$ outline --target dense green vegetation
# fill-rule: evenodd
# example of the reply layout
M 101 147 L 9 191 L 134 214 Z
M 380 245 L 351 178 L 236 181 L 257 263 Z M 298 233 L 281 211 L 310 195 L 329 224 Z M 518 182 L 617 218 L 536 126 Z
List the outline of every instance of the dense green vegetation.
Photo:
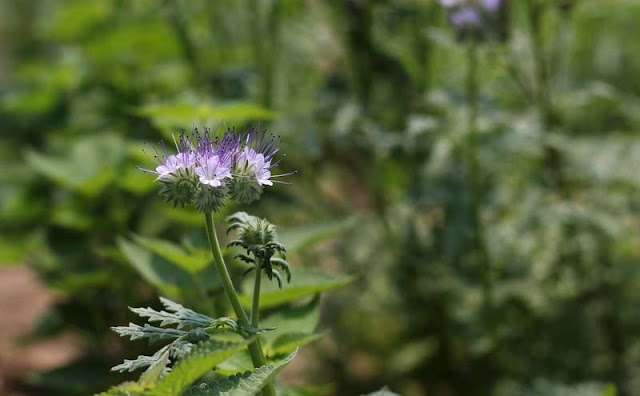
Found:
M 96 0 L 0 0 L 0 126 L 0 263 L 28 266 L 63 297 L 25 336 L 34 341 L 72 330 L 87 340 L 86 355 L 71 365 L 23 379 L 33 395 L 87 395 L 128 379 L 108 368 L 151 350 L 145 342 L 122 342 L 109 328 L 134 320 L 125 307 L 159 307 L 158 294 L 209 316 L 230 312 L 207 251 L 201 213 L 164 204 L 151 177 L 134 166 L 153 166 L 142 147 L 196 126 L 243 128 L 257 123 L 283 138 L 281 172 L 298 169 L 293 185 L 268 190 L 259 202 L 244 209 L 231 204 L 216 214 L 216 222 L 241 209 L 276 223 L 295 277 L 314 293 L 335 288 L 319 304 L 316 298 L 289 306 L 300 314 L 298 326 L 310 337 L 290 366 L 300 365 L 294 383 L 307 385 L 290 394 L 358 395 L 385 386 L 402 395 L 640 395 L 640 194 L 640 77 L 640 3 L 632 0 L 514 0 L 491 24 L 492 34 L 477 39 L 455 33 L 442 6 L 434 0 L 190 0 L 140 1 Z M 276 309 L 263 322 L 287 322 Z M 238 262 L 231 268 L 238 276 L 245 267 Z M 292 302 L 274 299 L 270 308 Z M 250 284 L 240 297 L 250 301 Z M 314 328 L 326 335 L 316 341 Z

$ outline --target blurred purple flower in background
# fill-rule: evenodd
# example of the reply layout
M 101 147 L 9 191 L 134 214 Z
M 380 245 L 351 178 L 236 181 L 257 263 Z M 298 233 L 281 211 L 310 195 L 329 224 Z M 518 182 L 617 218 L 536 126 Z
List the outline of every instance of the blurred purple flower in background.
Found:
M 481 3 L 482 5 L 487 11 L 494 12 L 498 11 L 501 5 L 502 1 L 500 0 L 482 0 Z
M 466 37 L 470 34 L 477 38 L 484 36 L 484 34 L 490 31 L 499 12 L 506 2 L 505 0 L 440 0 L 440 4 L 447 9 L 449 20 L 454 27 L 462 37 Z
M 471 6 L 465 6 L 451 12 L 449 16 L 451 22 L 454 26 L 458 28 L 471 27 L 481 27 L 483 20 L 481 14 L 478 9 Z

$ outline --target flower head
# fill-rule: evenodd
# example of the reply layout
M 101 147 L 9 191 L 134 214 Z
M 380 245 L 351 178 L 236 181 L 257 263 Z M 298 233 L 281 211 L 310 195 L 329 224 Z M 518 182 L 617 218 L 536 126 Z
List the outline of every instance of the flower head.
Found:
M 289 183 L 271 179 L 294 174 L 295 172 L 277 175 L 272 175 L 271 170 L 279 164 L 280 160 L 275 161 L 274 157 L 279 150 L 280 138 L 272 135 L 268 135 L 265 131 L 255 130 L 251 130 L 242 135 L 241 139 L 243 143 L 240 147 L 235 161 L 235 165 L 233 170 L 234 178 L 230 191 L 233 198 L 242 203 L 249 203 L 259 198 L 262 192 L 263 186 L 272 186 L 274 183 L 291 184 Z
M 202 136 L 196 128 L 195 132 L 197 140 L 197 151 L 195 163 L 195 172 L 198 177 L 201 184 L 208 185 L 212 187 L 221 187 L 225 186 L 225 179 L 232 178 L 231 171 L 239 142 L 239 138 L 233 133 L 227 133 L 220 139 L 211 139 L 210 132 L 207 128 Z
M 274 156 L 279 150 L 279 138 L 272 135 L 268 135 L 263 131 L 257 131 L 253 130 L 245 134 L 245 144 L 238 156 L 236 163 L 239 170 L 249 177 L 253 177 L 259 185 L 267 185 L 272 186 L 273 182 L 270 180 L 271 176 L 271 169 L 279 163 L 272 164 L 272 160 Z
M 178 153 L 174 155 L 169 154 L 164 141 L 159 141 L 160 151 L 156 147 L 152 147 L 153 153 L 153 158 L 157 165 L 154 171 L 138 167 L 141 170 L 148 173 L 157 175 L 157 180 L 165 180 L 169 179 L 181 169 L 188 170 L 195 164 L 195 153 L 193 149 L 192 143 L 183 131 L 178 141 L 174 141 Z
M 240 203 L 248 203 L 260 198 L 263 186 L 271 186 L 275 183 L 291 184 L 271 179 L 291 174 L 272 175 L 271 170 L 281 161 L 274 161 L 274 156 L 279 150 L 279 139 L 262 131 L 251 130 L 240 135 L 232 129 L 227 130 L 220 136 L 214 136 L 208 128 L 202 133 L 196 128 L 191 136 L 181 133 L 179 140 L 175 142 L 177 154 L 170 154 L 162 140 L 158 147 L 153 147 L 153 158 L 157 166 L 154 170 L 139 168 L 143 171 L 157 176 L 156 180 L 162 182 L 161 195 L 175 206 L 186 206 L 193 203 L 198 210 L 205 211 L 216 210 L 222 205 L 228 194 Z

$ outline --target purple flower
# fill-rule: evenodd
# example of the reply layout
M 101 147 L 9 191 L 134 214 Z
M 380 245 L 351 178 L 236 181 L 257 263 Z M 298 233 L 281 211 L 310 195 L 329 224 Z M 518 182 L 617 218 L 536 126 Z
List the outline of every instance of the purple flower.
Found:
M 137 167 L 141 170 L 148 173 L 157 175 L 157 180 L 166 180 L 181 169 L 187 170 L 193 167 L 196 160 L 196 156 L 191 142 L 184 133 L 181 133 L 179 142 L 174 141 L 178 153 L 174 155 L 169 154 L 165 144 L 162 140 L 159 144 L 160 151 L 155 147 L 151 147 L 154 153 L 153 158 L 157 165 L 155 171 Z
M 280 138 L 272 135 L 267 135 L 265 131 L 259 131 L 253 130 L 245 134 L 245 144 L 238 156 L 236 163 L 238 168 L 245 176 L 249 176 L 254 178 L 260 186 L 265 185 L 273 186 L 273 183 L 289 184 L 291 183 L 271 180 L 273 178 L 287 176 L 297 173 L 294 171 L 286 174 L 272 175 L 271 170 L 279 164 L 281 160 L 272 162 L 275 155 L 279 150 Z
M 454 8 L 459 6 L 462 7 L 477 7 L 478 4 L 486 10 L 490 12 L 494 12 L 498 10 L 502 4 L 503 0 L 440 0 L 441 5 L 446 8 Z
M 156 167 L 156 172 L 159 179 L 165 178 L 178 169 L 180 165 L 178 159 L 176 155 L 167 156 L 165 160 L 161 162 L 161 164 Z
M 175 206 L 186 206 L 192 204 L 200 211 L 215 211 L 220 207 L 228 196 L 240 203 L 248 203 L 260 198 L 263 186 L 271 186 L 275 183 L 292 184 L 272 179 L 295 173 L 272 175 L 271 170 L 279 164 L 280 160 L 275 161 L 274 157 L 279 150 L 279 139 L 262 131 L 253 130 L 239 135 L 233 130 L 228 130 L 220 137 L 214 137 L 206 127 L 203 133 L 195 129 L 191 137 L 182 133 L 178 142 L 174 142 L 178 153 L 170 155 L 164 142 L 160 142 L 159 148 L 153 147 L 156 170 L 140 169 L 145 172 L 156 175 L 156 180 L 162 182 L 161 195 Z
M 501 6 L 502 0 L 481 0 L 481 4 L 484 8 L 486 10 L 490 12 L 494 12 L 498 11 Z
M 476 40 L 481 40 L 490 36 L 494 33 L 499 32 L 500 22 L 498 13 L 501 7 L 505 6 L 507 0 L 440 0 L 440 4 L 446 8 L 449 20 L 456 30 L 460 39 L 465 39 L 472 38 Z
M 213 155 L 199 161 L 199 166 L 195 168 L 195 172 L 199 177 L 199 182 L 214 187 L 219 187 L 224 184 L 223 180 L 226 178 L 231 178 L 231 166 L 224 163 L 218 155 Z
M 239 138 L 235 133 L 231 132 L 226 133 L 221 140 L 217 139 L 211 140 L 210 132 L 207 128 L 202 136 L 196 128 L 195 133 L 197 141 L 197 148 L 195 164 L 195 173 L 199 178 L 199 183 L 215 187 L 220 187 L 225 185 L 224 180 L 232 178 L 231 170 L 234 165 L 234 160 L 236 155 L 239 142 Z
M 253 130 L 245 134 L 244 138 L 245 142 L 244 146 L 239 153 L 236 162 L 236 168 L 242 177 L 246 177 L 255 178 L 259 186 L 266 185 L 274 185 L 270 178 L 272 165 L 271 161 L 273 157 L 279 150 L 278 140 L 272 136 L 268 136 L 263 132 Z
M 246 176 L 254 177 L 259 185 L 273 185 L 273 181 L 269 180 L 271 176 L 271 161 L 265 159 L 264 154 L 258 153 L 252 148 L 244 147 L 238 156 L 236 163 L 239 170 L 243 173 L 250 173 Z
M 274 158 L 279 149 L 280 139 L 274 136 L 266 134 L 264 131 L 255 130 L 251 130 L 242 134 L 241 140 L 235 160 L 235 165 L 232 171 L 233 179 L 229 185 L 229 193 L 232 199 L 239 203 L 243 204 L 250 203 L 256 200 L 261 196 L 264 186 L 271 186 L 275 183 L 288 184 L 290 183 L 273 179 L 276 178 L 290 175 L 297 172 L 275 175 L 272 174 L 272 169 L 278 165 L 280 161 Z
M 453 11 L 450 15 L 450 19 L 452 24 L 458 28 L 473 27 L 480 27 L 482 24 L 482 17 L 478 9 L 474 7 L 470 6 L 465 6 Z

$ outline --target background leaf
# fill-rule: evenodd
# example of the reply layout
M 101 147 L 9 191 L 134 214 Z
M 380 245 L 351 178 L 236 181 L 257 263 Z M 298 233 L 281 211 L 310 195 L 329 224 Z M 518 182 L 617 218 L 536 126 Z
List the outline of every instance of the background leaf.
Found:
M 342 277 L 330 275 L 325 273 L 315 271 L 297 270 L 292 270 L 292 279 L 290 284 L 286 284 L 280 290 L 275 282 L 266 283 L 261 292 L 260 305 L 262 309 L 276 306 L 287 303 L 325 291 L 337 288 L 345 285 L 352 281 L 351 277 L 342 276 Z M 250 307 L 252 299 L 250 295 L 242 294 L 239 297 L 242 304 L 246 307 Z

